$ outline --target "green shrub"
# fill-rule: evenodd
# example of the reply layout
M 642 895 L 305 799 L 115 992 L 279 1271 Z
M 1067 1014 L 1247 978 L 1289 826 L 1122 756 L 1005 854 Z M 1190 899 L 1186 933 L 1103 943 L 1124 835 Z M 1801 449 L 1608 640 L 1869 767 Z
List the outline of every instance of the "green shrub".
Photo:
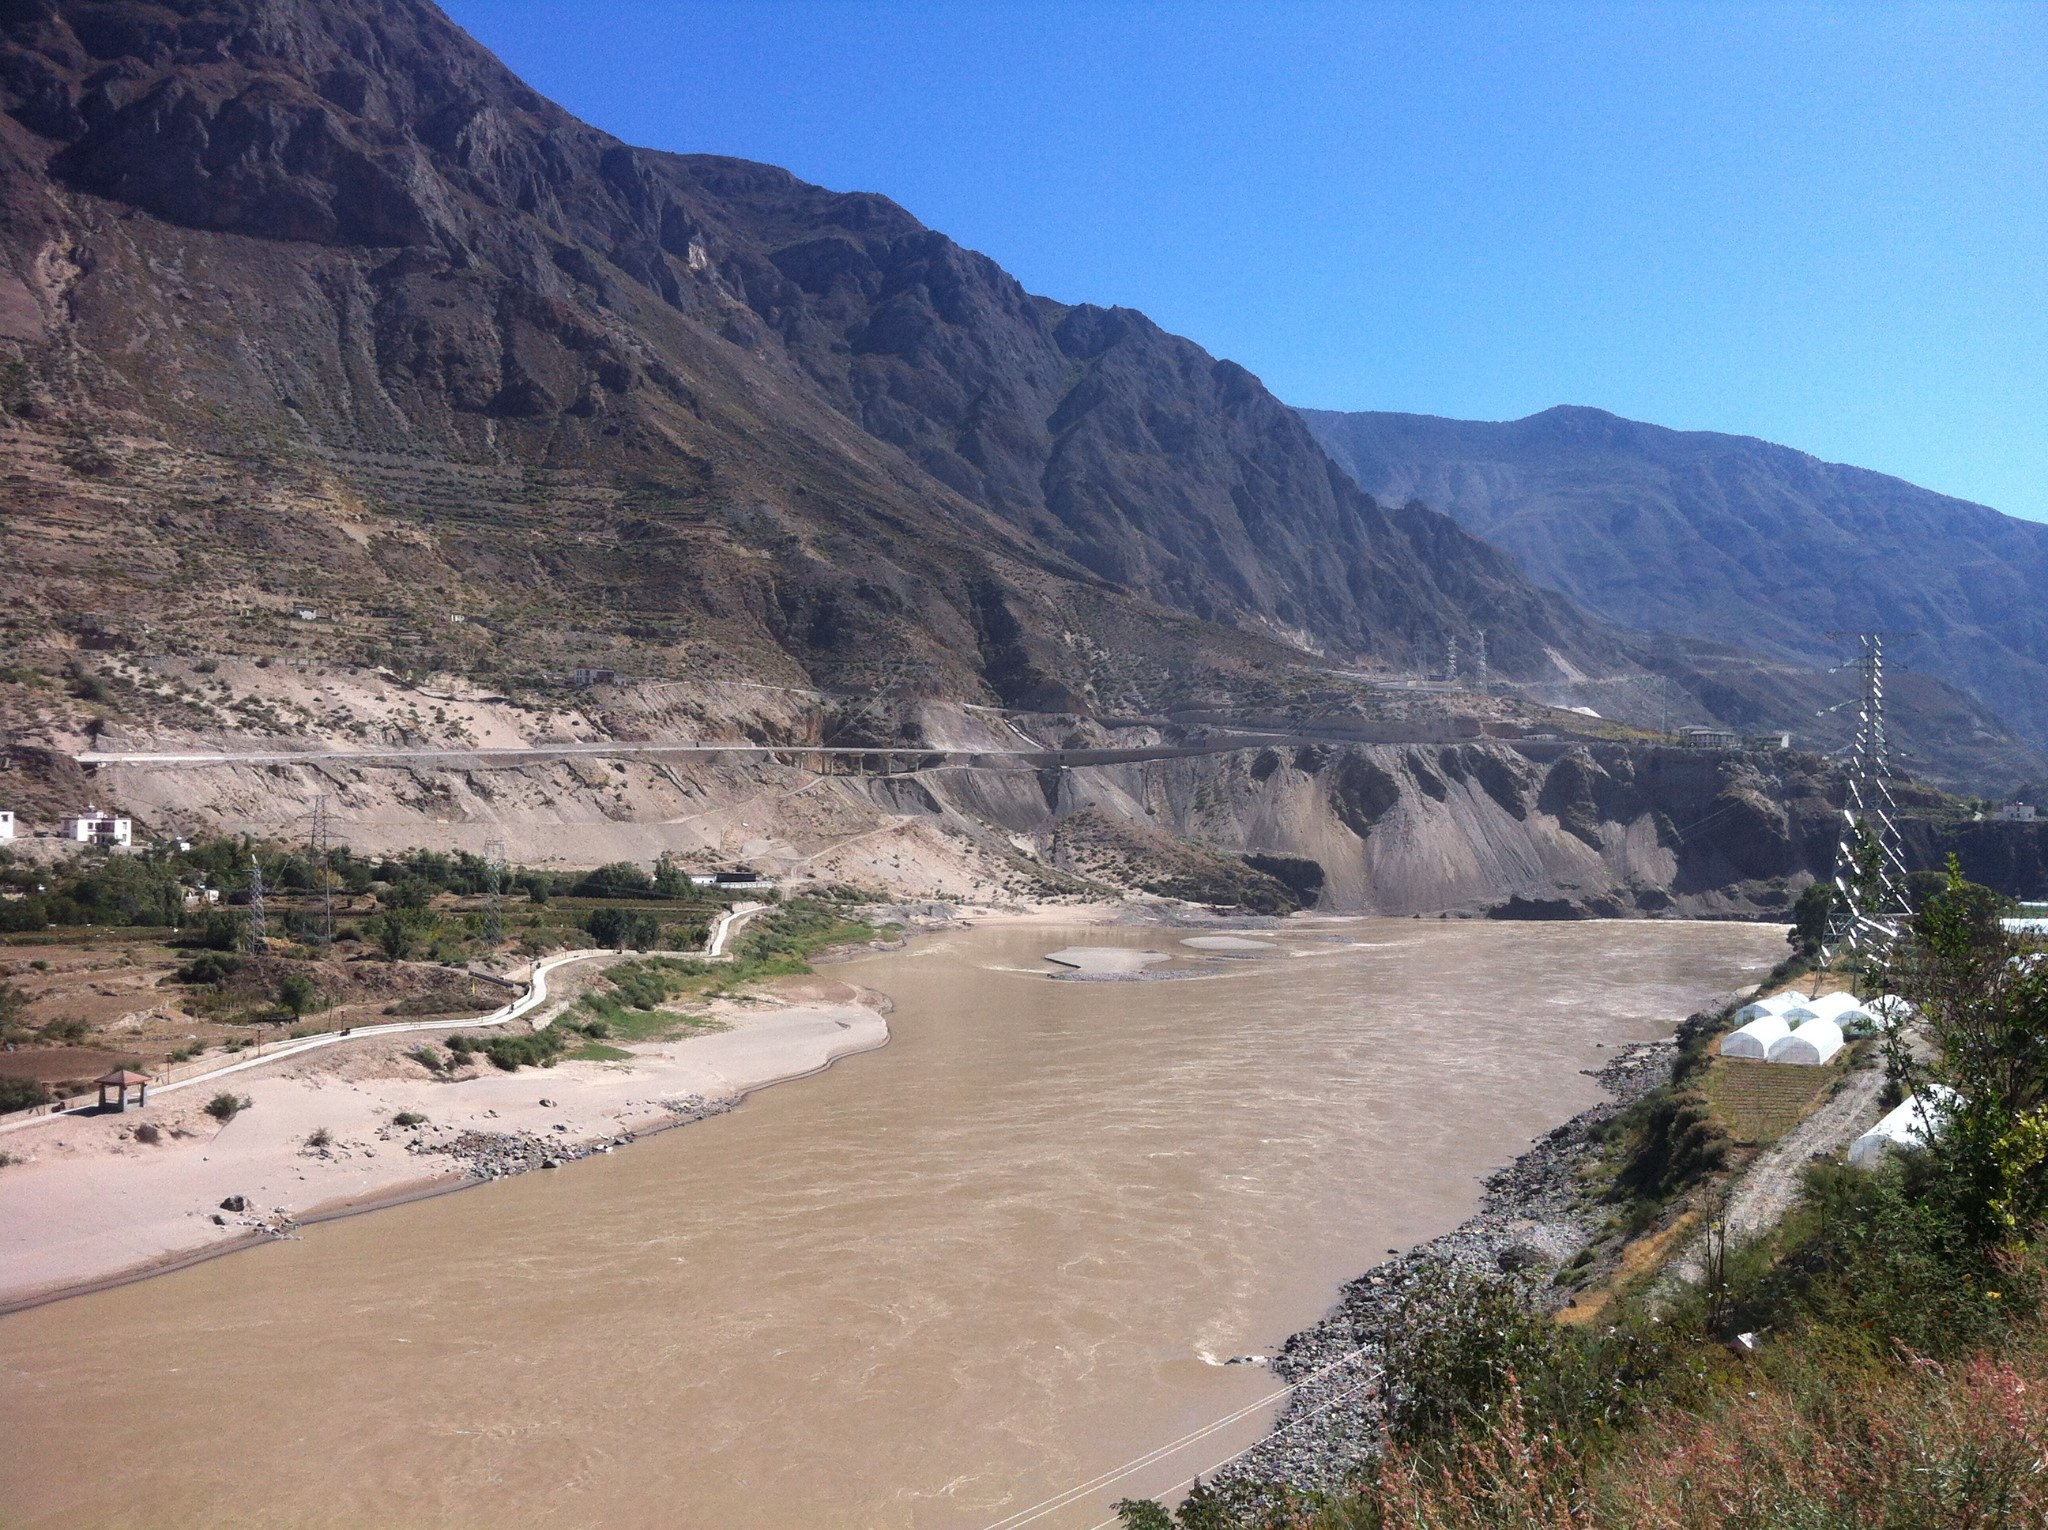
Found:
M 230 1092 L 222 1092 L 216 1094 L 205 1107 L 206 1113 L 225 1125 L 233 1120 L 251 1102 L 245 1097 L 240 1097 Z
M 424 1114 L 412 1111 L 401 1111 L 393 1116 L 393 1125 L 402 1128 L 410 1128 L 426 1124 L 428 1119 Z
M 490 1038 L 484 1045 L 484 1053 L 495 1067 L 505 1071 L 515 1071 L 524 1066 L 553 1067 L 567 1044 L 562 1027 L 550 1025 L 547 1029 L 524 1035 L 500 1035 Z
M 176 982 L 189 985 L 219 985 L 240 971 L 242 964 L 241 958 L 216 950 L 204 950 L 177 968 L 172 975 Z
M 0 1075 L 0 1113 L 23 1110 L 47 1104 L 51 1098 L 47 1086 L 39 1080 Z

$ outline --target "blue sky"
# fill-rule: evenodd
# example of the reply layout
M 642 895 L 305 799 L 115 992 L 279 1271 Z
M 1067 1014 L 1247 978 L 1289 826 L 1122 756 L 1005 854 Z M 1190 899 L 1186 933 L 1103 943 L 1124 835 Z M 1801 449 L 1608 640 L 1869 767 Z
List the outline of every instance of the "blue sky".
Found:
M 641 145 L 764 159 L 832 188 L 880 191 L 1058 300 L 1127 304 L 1253 370 L 1289 403 L 1502 419 L 1574 402 L 1672 426 L 1750 433 L 2042 520 L 2048 510 L 2048 4 L 1851 5 L 1211 3 L 896 3 L 892 0 L 443 0 L 452 15 L 537 87 L 596 124 Z

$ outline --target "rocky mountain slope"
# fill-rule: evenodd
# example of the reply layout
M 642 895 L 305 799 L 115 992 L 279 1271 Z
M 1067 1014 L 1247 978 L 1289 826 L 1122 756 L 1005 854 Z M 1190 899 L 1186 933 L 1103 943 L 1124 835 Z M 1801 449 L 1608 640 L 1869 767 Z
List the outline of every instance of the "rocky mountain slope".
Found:
M 1866 470 L 1830 463 L 1749 437 L 1662 429 L 1586 408 L 1555 408 L 1516 422 L 1473 422 L 1404 414 L 1303 411 L 1304 418 L 1333 457 L 1371 494 L 1423 500 L 1516 556 L 1531 578 L 1621 625 L 1728 645 L 1809 668 L 1835 662 L 1843 651 L 1827 632 L 1876 628 L 1917 631 L 1921 636 L 1895 650 L 1908 665 L 1959 686 L 2039 749 L 2048 748 L 2048 528 Z
M 624 637 L 642 673 L 700 666 L 859 686 L 881 656 L 927 666 L 939 691 L 1045 706 L 1126 701 L 1149 689 L 1327 655 L 1402 665 L 1483 623 L 1504 677 L 1628 667 L 1610 634 L 1438 514 L 1383 509 L 1334 468 L 1299 421 L 1248 374 L 1124 310 L 1057 305 L 875 195 L 828 193 L 765 165 L 632 149 L 539 98 L 423 0 L 82 0 L 9 6 L 0 52 L 0 319 L 15 487 L 35 490 L 37 531 L 77 500 L 76 524 L 26 547 L 43 616 L 56 622 L 114 604 L 94 582 L 138 571 L 131 616 L 178 622 L 148 580 L 198 580 L 228 602 L 317 607 L 364 627 L 383 609 L 408 626 L 453 610 L 482 620 L 472 648 L 515 626 L 567 634 L 583 648 Z M 79 536 L 107 538 L 84 571 Z
M 899 890 L 1149 887 L 1224 902 L 1320 897 L 1336 908 L 1435 907 L 1772 907 L 1812 857 L 1687 848 L 1684 828 L 1725 771 L 1763 773 L 1759 811 L 1791 822 L 1780 762 L 1668 763 L 1668 781 L 1706 773 L 1670 802 L 1636 780 L 1628 750 L 1586 772 L 1502 743 L 1443 744 L 1449 718 L 1511 738 L 1559 721 L 1515 699 L 1375 689 L 1485 631 L 1496 682 L 1642 719 L 1783 721 L 1827 689 L 1809 670 L 1741 686 L 1722 680 L 1749 657 L 1646 650 L 1433 509 L 1365 494 L 1255 378 L 1128 311 L 1053 303 L 877 196 L 826 192 L 764 165 L 632 149 L 536 96 L 423 0 L 19 0 L 0 7 L 0 493 L 11 604 L 0 620 L 0 718 L 38 815 L 102 791 L 166 827 L 291 826 L 325 793 L 362 843 L 465 843 L 499 832 L 515 853 L 584 864 L 661 849 L 760 859 L 793 876 L 869 876 Z M 69 753 L 189 745 L 505 744 L 693 738 L 848 744 L 1100 745 L 1111 735 L 1159 744 L 1157 758 L 1068 769 L 868 762 L 848 775 L 772 758 L 453 765 L 249 764 L 186 772 L 110 764 L 88 783 Z M 1335 740 L 1181 757 L 1172 719 L 1251 715 L 1358 726 Z

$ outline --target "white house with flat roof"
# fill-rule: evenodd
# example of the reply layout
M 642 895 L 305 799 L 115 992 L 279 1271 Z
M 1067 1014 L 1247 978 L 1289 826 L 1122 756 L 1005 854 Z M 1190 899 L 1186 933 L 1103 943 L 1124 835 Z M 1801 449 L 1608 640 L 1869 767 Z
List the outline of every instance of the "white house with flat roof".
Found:
M 12 810 L 0 810 L 0 841 L 13 840 L 16 836 L 16 816 Z
M 65 817 L 62 821 L 61 837 L 67 840 L 90 844 L 127 846 L 132 844 L 132 819 L 106 813 L 90 803 L 82 813 Z

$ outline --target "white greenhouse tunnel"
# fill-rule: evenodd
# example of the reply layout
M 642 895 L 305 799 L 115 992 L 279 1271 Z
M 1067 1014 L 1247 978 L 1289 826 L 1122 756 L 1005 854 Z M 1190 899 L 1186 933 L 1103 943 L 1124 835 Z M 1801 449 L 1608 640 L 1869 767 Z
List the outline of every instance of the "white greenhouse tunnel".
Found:
M 1855 1167 L 1872 1167 L 1890 1152 L 1917 1149 L 1933 1139 L 1938 1127 L 1940 1108 L 1954 1098 L 1953 1092 L 1939 1085 L 1932 1085 L 1920 1093 L 1909 1097 L 1851 1143 L 1847 1161 Z
M 1821 1066 L 1832 1060 L 1844 1047 L 1845 1039 L 1839 1026 L 1831 1019 L 1815 1018 L 1804 1021 L 1793 1031 L 1770 1045 L 1765 1059 L 1772 1063 L 1809 1066 Z
M 1724 1038 L 1721 1045 L 1722 1057 L 1767 1060 L 1770 1048 L 1792 1032 L 1788 1022 L 1778 1014 L 1768 1013 L 1752 1020 Z

